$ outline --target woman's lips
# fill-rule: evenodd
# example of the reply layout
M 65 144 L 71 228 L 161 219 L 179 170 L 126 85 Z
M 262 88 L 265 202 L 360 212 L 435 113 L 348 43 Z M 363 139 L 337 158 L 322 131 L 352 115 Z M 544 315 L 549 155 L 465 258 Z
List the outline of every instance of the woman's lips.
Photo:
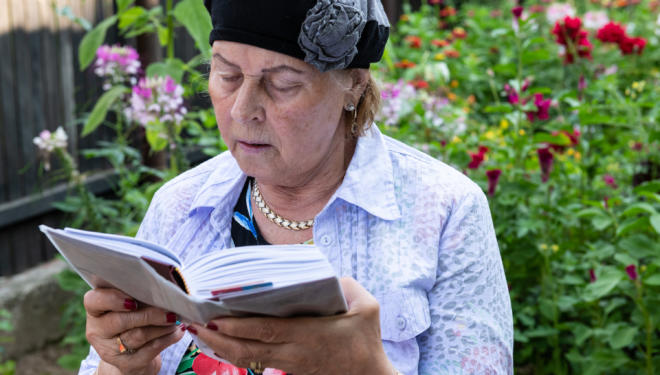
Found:
M 241 149 L 247 152 L 256 153 L 256 152 L 260 152 L 270 147 L 270 145 L 268 144 L 257 143 L 253 143 L 245 141 L 237 141 L 238 144 Z

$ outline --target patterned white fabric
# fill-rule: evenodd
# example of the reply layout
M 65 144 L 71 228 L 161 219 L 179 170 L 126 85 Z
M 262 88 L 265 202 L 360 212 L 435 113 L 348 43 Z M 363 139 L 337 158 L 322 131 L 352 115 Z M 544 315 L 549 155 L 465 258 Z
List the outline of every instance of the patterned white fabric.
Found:
M 383 344 L 390 361 L 404 374 L 513 374 L 513 325 L 509 294 L 487 201 L 481 189 L 460 172 L 379 132 L 375 125 L 366 136 L 361 137 L 342 184 L 316 218 L 313 236 L 315 244 L 324 252 L 339 275 L 353 277 L 376 297 L 381 307 L 381 327 Z M 179 250 L 181 258 L 188 261 L 208 252 L 219 251 L 232 245 L 230 230 L 233 209 L 246 178 L 230 154 L 226 152 L 171 180 L 157 192 L 137 236 Z M 187 337 L 162 352 L 163 364 L 160 374 L 173 374 L 189 342 Z M 88 357 L 82 364 L 80 374 L 91 374 L 99 359 L 92 348 Z

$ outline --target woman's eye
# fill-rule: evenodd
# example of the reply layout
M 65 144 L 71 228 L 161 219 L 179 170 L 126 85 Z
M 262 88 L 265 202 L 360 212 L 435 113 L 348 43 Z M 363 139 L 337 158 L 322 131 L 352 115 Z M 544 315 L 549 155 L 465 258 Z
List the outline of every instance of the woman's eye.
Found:
M 232 76 L 221 76 L 221 79 L 225 82 L 236 82 L 240 80 L 242 76 L 238 75 L 234 75 Z
M 289 83 L 271 82 L 269 86 L 276 90 L 276 91 L 284 93 L 292 91 L 298 87 L 299 85 Z

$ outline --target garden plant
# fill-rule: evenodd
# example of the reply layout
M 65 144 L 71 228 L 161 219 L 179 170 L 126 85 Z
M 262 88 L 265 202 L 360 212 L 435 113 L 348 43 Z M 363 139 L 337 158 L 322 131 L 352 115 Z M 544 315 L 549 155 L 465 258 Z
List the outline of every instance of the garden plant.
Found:
M 660 368 L 660 99 L 660 0 L 602 0 L 493 2 L 429 0 L 414 11 L 408 4 L 394 28 L 382 62 L 372 68 L 381 83 L 383 107 L 376 123 L 386 133 L 416 147 L 465 173 L 483 188 L 489 199 L 511 295 L 515 329 L 514 359 L 517 374 L 655 374 Z M 150 10 L 135 6 L 131 0 L 116 0 L 117 14 L 88 31 L 79 50 L 81 67 L 94 70 L 104 82 L 104 93 L 84 120 L 83 137 L 106 125 L 115 130 L 115 139 L 83 152 L 83 156 L 106 158 L 114 169 L 117 181 L 113 199 L 94 196 L 85 187 L 85 174 L 79 172 L 66 146 L 66 133 L 43 133 L 35 139 L 46 170 L 48 158 L 56 154 L 59 168 L 45 174 L 69 181 L 72 193 L 56 207 L 71 214 L 71 224 L 82 228 L 134 235 L 155 189 L 190 165 L 189 154 L 198 149 L 211 156 L 223 150 L 210 107 L 192 107 L 193 99 L 204 95 L 210 21 L 200 1 L 187 0 Z M 168 53 L 164 61 L 140 67 L 135 50 L 128 46 L 104 46 L 105 31 L 114 24 L 125 37 L 155 32 Z M 61 362 L 73 368 L 86 353 L 82 304 L 76 299 L 65 316 L 78 327 L 64 340 L 77 350 Z M 133 142 L 138 131 L 144 131 L 152 151 L 165 150 L 170 157 L 167 171 L 146 167 Z M 198 46 L 200 55 L 187 63 L 174 57 L 174 29 L 182 24 Z M 82 294 L 87 287 L 72 273 L 61 275 L 62 286 Z M 478 360 L 461 363 L 466 374 L 481 374 Z

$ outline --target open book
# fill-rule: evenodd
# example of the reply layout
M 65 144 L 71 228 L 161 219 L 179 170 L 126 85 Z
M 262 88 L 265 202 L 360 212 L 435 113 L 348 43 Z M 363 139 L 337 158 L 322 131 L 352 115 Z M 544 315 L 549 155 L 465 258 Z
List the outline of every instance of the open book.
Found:
M 171 251 L 159 245 L 129 237 L 71 229 L 55 229 L 41 225 L 41 229 L 78 274 L 92 287 L 115 287 L 141 302 L 174 312 L 187 321 L 203 324 L 219 316 L 262 315 L 284 317 L 300 315 L 330 315 L 345 312 L 347 307 L 337 276 L 325 256 L 314 245 L 289 245 L 251 246 L 231 248 L 205 255 L 186 264 Z

